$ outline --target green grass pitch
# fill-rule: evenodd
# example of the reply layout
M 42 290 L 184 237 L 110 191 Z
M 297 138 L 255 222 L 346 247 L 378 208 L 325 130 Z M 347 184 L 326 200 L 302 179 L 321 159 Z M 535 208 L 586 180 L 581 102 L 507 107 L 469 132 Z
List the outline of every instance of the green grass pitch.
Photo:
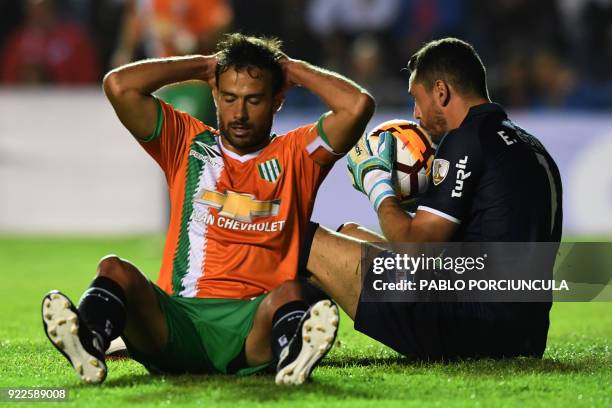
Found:
M 68 402 L 21 404 L 16 406 L 108 406 L 112 407 L 133 406 L 220 406 L 243 407 L 274 405 L 291 407 L 314 406 L 337 406 L 416 407 L 429 406 L 452 407 L 466 406 L 497 407 L 612 407 L 612 303 L 574 303 L 554 304 L 548 346 L 544 360 L 519 359 L 504 361 L 468 361 L 450 364 L 423 364 L 409 363 L 389 349 L 352 330 L 351 321 L 343 315 L 337 344 L 315 372 L 311 383 L 301 387 L 277 387 L 270 375 L 246 377 L 220 376 L 150 376 L 138 363 L 126 360 L 109 362 L 109 376 L 101 387 L 82 385 L 65 360 L 48 342 L 43 332 L 40 317 L 40 304 L 43 294 L 52 289 L 61 289 L 76 302 L 93 277 L 95 265 L 103 255 L 114 253 L 131 260 L 151 277 L 156 278 L 163 241 L 158 237 L 103 239 L 0 237 L 0 269 L 2 276 L 0 291 L 0 387 L 66 387 L 69 391 Z

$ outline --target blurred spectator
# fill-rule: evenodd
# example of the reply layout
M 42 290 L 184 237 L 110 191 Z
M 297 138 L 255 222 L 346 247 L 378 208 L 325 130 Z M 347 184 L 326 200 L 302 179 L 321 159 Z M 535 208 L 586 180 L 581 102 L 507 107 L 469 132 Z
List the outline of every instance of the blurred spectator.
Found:
M 375 37 L 366 34 L 357 37 L 351 46 L 351 65 L 352 69 L 351 78 L 360 83 L 373 83 L 382 80 L 381 60 L 383 60 L 383 56 L 381 53 L 381 46 Z
M 207 54 L 214 52 L 217 41 L 232 21 L 233 11 L 227 0 L 127 0 L 126 11 L 117 49 L 112 62 L 114 66 L 123 65 L 142 58 L 165 57 L 198 53 Z M 210 87 L 201 81 L 191 81 L 167 86 L 157 92 L 158 96 L 178 109 L 185 111 L 211 126 L 216 126 L 216 112 L 212 98 Z
M 400 4 L 400 0 L 312 0 L 309 5 L 308 14 L 311 27 L 318 35 L 328 35 L 334 32 L 341 32 L 351 34 L 356 34 L 366 32 L 376 32 L 386 30 L 395 21 Z
M 563 63 L 559 57 L 551 52 L 544 50 L 535 55 L 532 61 L 532 69 L 534 92 L 535 90 L 532 107 L 542 107 L 565 108 L 569 103 L 569 99 L 576 86 L 574 71 L 567 64 Z
M 541 68 L 552 66 L 551 60 L 544 57 L 535 62 L 536 56 L 551 55 L 567 55 L 569 42 L 557 0 L 542 0 L 535 2 L 527 0 L 501 0 L 494 2 L 483 0 L 474 0 L 472 4 L 473 8 L 471 13 L 473 32 L 477 33 L 476 47 L 487 65 L 490 91 L 494 99 L 498 100 L 506 106 L 525 107 L 534 104 L 534 85 L 539 90 L 544 88 L 533 82 L 537 78 L 546 82 L 556 82 L 550 77 L 545 77 Z M 549 96 L 544 96 L 541 100 L 549 100 Z
M 594 78 L 592 80 L 612 82 L 612 0 L 591 0 L 585 6 L 582 16 L 582 24 L 586 31 L 585 35 L 586 61 L 588 61 L 587 72 Z
M 121 31 L 118 27 L 121 27 L 123 22 L 128 0 L 91 0 L 87 1 L 79 0 L 70 0 L 71 2 L 78 1 L 89 4 L 87 15 L 83 21 L 88 21 L 87 25 L 91 36 L 96 45 L 103 73 L 107 72 L 113 67 L 111 63 L 113 55 L 118 44 Z
M 115 67 L 132 61 L 140 45 L 145 57 L 163 57 L 196 53 L 208 54 L 212 52 L 220 36 L 232 21 L 233 13 L 231 8 L 226 0 L 128 0 L 120 41 L 113 60 Z
M 497 71 L 493 70 L 489 70 L 488 75 L 491 83 L 497 83 L 498 87 L 490 89 L 494 99 L 505 106 L 510 106 L 520 108 L 524 108 L 528 106 L 532 97 L 532 90 L 534 89 L 531 85 L 531 68 L 529 64 L 529 59 L 524 56 L 518 55 L 508 55 L 506 63 Z M 494 78 L 495 73 L 502 77 L 500 78 Z
M 464 38 L 468 28 L 465 23 L 466 11 L 466 0 L 403 0 L 401 4 L 400 17 L 397 22 L 394 30 L 400 41 L 398 48 L 398 57 L 406 64 L 413 52 L 420 48 L 422 44 L 438 37 L 451 36 Z
M 570 55 L 575 66 L 585 74 L 595 80 L 612 81 L 612 0 L 559 0 L 559 5 L 571 43 Z
M 0 3 L 0 48 L 3 52 L 0 79 L 4 82 L 92 82 L 99 78 L 98 60 L 105 69 L 143 58 L 212 52 L 221 34 L 228 30 L 279 37 L 287 54 L 346 74 L 365 85 L 378 99 L 379 107 L 404 107 L 408 99 L 406 94 L 397 90 L 407 88 L 407 75 L 401 71 L 414 51 L 427 41 L 446 36 L 455 36 L 472 42 L 486 63 L 491 96 L 509 108 L 612 108 L 612 0 L 225 0 L 7 0 Z M 185 84 L 163 90 L 159 95 L 214 126 L 214 111 L 209 91 L 200 84 Z M 320 102 L 308 92 L 292 88 L 287 107 L 309 108 Z M 95 52 L 83 31 L 89 30 L 96 45 Z M 75 21 L 84 25 L 80 29 L 75 26 Z
M 503 62 L 505 55 L 517 53 L 533 53 L 542 48 L 547 48 L 556 53 L 564 53 L 568 48 L 567 34 L 557 0 L 540 0 L 535 2 L 530 0 L 500 0 L 493 2 L 486 0 L 473 0 L 472 19 L 471 23 L 480 35 L 479 49 L 487 53 L 482 56 L 485 60 Z
M 2 50 L 9 34 L 11 34 L 15 29 L 21 25 L 23 18 L 23 7 L 20 1 L 0 1 L 0 50 Z
M 1 81 L 7 83 L 44 83 L 67 84 L 83 84 L 97 82 L 99 73 L 98 60 L 95 49 L 87 36 L 74 22 L 57 17 L 54 0 L 27 0 L 25 24 L 14 32 L 6 41 L 2 55 Z
M 286 2 L 291 3 L 291 0 L 283 1 L 257 0 L 232 0 L 232 6 L 235 11 L 233 26 L 236 31 L 251 35 L 259 35 L 279 37 L 284 34 L 283 10 Z
M 345 72 L 350 68 L 346 66 L 348 59 L 348 51 L 352 42 L 357 36 L 367 34 L 376 37 L 381 44 L 389 44 L 393 25 L 398 18 L 401 4 L 399 0 L 311 0 L 306 11 L 308 27 L 319 37 L 322 48 L 327 58 L 323 64 L 333 70 Z M 383 50 L 383 54 L 387 55 L 387 50 Z
M 307 15 L 309 27 L 318 35 L 327 59 L 322 61 L 323 65 L 347 74 L 366 87 L 376 97 L 379 107 L 405 107 L 409 99 L 407 93 L 398 91 L 407 88 L 407 75 L 401 73 L 411 55 L 423 43 L 439 33 L 459 35 L 463 14 L 463 1 L 455 0 L 311 0 L 308 6 Z
M 304 12 L 310 0 L 232 0 L 235 16 L 232 29 L 246 34 L 270 36 L 277 37 L 283 41 L 283 49 L 290 57 L 306 60 L 320 65 L 325 59 L 318 44 L 317 36 L 308 28 Z
M 407 75 L 402 79 L 391 76 L 386 76 L 383 69 L 386 59 L 382 51 L 382 47 L 379 41 L 373 36 L 365 34 L 356 38 L 351 45 L 350 54 L 350 66 L 349 77 L 370 91 L 375 98 L 379 106 L 405 106 L 409 98 L 407 92 L 400 92 L 403 89 L 407 90 Z

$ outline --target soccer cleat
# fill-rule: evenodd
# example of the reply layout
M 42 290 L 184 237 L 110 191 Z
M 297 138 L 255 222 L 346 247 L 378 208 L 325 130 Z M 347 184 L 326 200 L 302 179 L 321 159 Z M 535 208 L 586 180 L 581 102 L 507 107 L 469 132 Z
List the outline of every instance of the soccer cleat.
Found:
M 80 317 L 77 309 L 65 295 L 58 291 L 52 291 L 43 298 L 42 307 L 43 323 L 46 335 L 53 344 L 68 360 L 81 380 L 86 383 L 101 383 L 106 378 L 107 368 L 104 359 L 104 354 L 98 338 L 85 324 Z
M 129 358 L 129 354 L 126 347 L 125 343 L 121 337 L 118 337 L 111 342 L 107 350 L 106 349 L 105 357 L 110 359 Z
M 282 349 L 277 368 L 277 372 L 275 380 L 276 384 L 291 384 L 298 385 L 303 383 L 309 378 L 312 371 L 318 363 L 327 353 L 331 348 L 336 337 L 339 319 L 337 306 L 331 300 L 323 300 L 314 304 L 304 315 L 295 334 L 286 346 Z

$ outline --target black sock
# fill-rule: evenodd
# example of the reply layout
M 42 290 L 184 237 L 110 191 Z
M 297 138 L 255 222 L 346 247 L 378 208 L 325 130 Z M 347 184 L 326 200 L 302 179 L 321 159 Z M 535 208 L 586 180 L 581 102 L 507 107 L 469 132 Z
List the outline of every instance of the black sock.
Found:
M 308 304 L 302 300 L 296 300 L 285 304 L 278 309 L 273 316 L 272 327 L 271 346 L 273 354 L 277 360 L 280 356 L 281 350 L 286 346 L 296 332 L 302 317 L 308 309 Z
M 125 294 L 120 285 L 110 278 L 101 276 L 95 278 L 82 297 L 78 309 L 80 314 L 86 325 L 98 335 L 102 341 L 103 350 L 106 350 L 112 341 L 122 333 L 125 326 L 126 316 L 126 312 L 125 308 L 126 300 Z
M 310 282 L 309 280 L 302 277 L 298 277 L 297 281 L 300 283 L 302 296 L 306 302 L 310 305 L 314 305 L 318 301 L 327 299 L 331 300 L 331 297 L 324 291 L 319 287 Z

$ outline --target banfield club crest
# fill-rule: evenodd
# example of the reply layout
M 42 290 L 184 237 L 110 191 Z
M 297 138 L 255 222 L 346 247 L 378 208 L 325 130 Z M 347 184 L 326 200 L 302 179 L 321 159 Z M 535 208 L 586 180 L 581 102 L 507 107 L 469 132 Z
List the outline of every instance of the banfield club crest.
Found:
M 260 177 L 265 180 L 271 182 L 275 182 L 280 176 L 282 170 L 279 161 L 275 158 L 274 158 L 258 164 L 258 169 Z
M 434 185 L 436 186 L 443 182 L 447 175 L 450 167 L 449 161 L 442 159 L 434 159 L 432 167 L 432 180 Z

